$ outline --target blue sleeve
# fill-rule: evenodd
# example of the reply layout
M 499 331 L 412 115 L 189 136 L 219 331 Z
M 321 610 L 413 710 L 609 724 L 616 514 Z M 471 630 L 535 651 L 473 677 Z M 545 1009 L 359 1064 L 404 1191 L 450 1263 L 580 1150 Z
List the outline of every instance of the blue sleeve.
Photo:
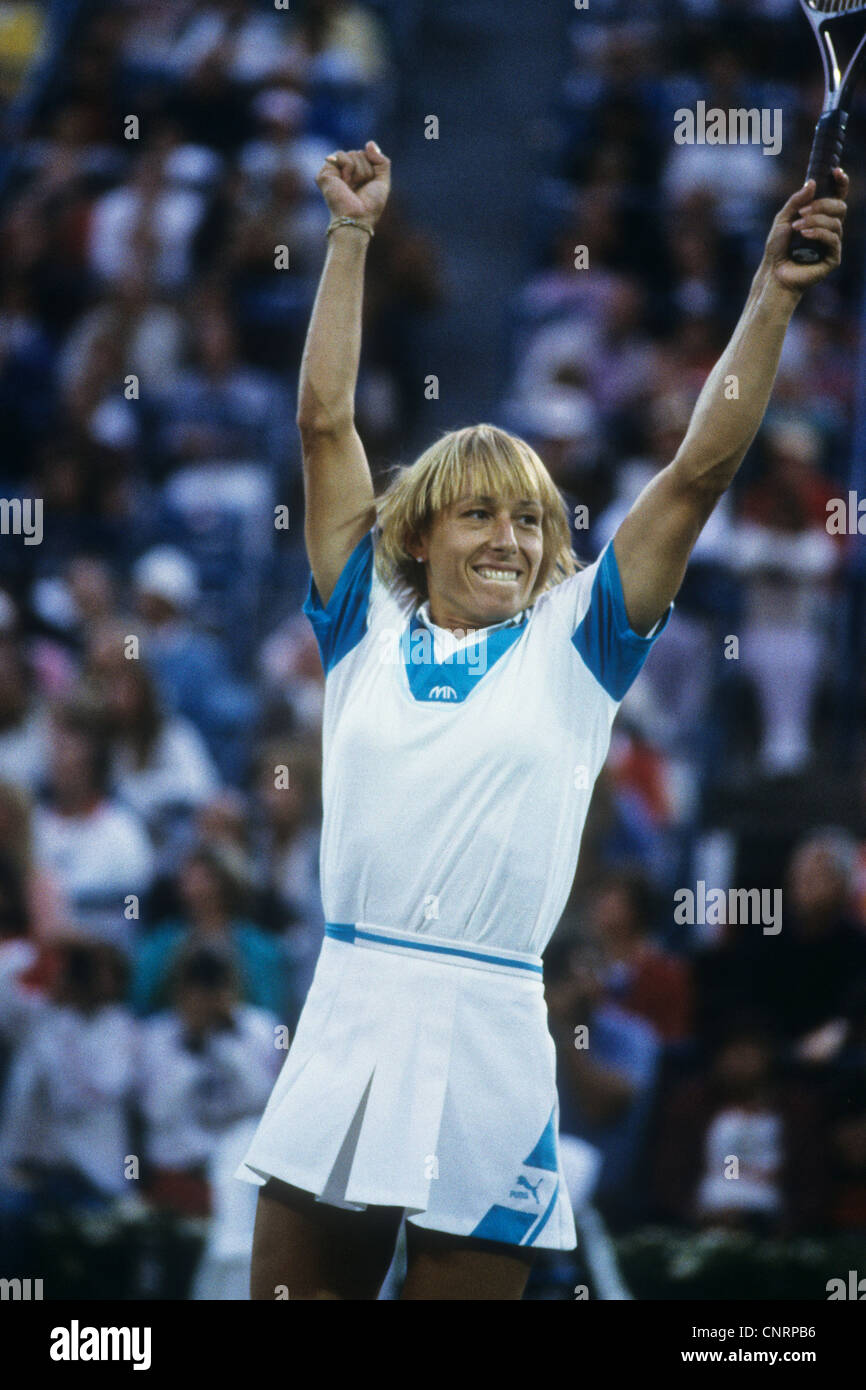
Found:
M 656 639 L 666 626 L 673 608 L 673 603 L 649 635 L 641 637 L 631 629 L 627 617 L 620 575 L 611 541 L 601 556 L 593 583 L 588 608 L 572 638 L 572 642 L 585 664 L 614 701 L 621 701 L 639 673 Z
M 311 574 L 308 595 L 302 607 L 314 630 L 326 675 L 363 637 L 371 592 L 373 565 L 373 533 L 372 528 L 361 540 L 348 558 L 327 605 L 323 605 Z

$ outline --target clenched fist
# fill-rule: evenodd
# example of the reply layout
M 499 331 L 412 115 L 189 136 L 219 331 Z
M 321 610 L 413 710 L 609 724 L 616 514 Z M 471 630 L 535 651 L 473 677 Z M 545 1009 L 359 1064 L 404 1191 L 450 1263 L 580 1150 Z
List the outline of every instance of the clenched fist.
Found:
M 315 180 L 333 216 L 350 216 L 359 220 L 372 229 L 383 211 L 389 194 L 391 162 L 372 139 L 366 143 L 364 150 L 338 151 L 327 157 Z

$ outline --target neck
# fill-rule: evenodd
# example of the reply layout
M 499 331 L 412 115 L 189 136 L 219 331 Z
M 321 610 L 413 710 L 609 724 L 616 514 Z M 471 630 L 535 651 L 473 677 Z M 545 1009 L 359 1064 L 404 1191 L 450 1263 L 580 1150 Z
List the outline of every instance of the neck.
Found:
M 488 627 L 507 620 L 517 614 L 504 614 L 500 616 L 491 616 L 486 622 L 477 622 L 472 619 L 454 617 L 444 607 L 440 607 L 437 599 L 435 610 L 433 600 L 428 600 L 428 610 L 430 618 L 434 625 L 452 632 L 459 636 L 483 630 Z

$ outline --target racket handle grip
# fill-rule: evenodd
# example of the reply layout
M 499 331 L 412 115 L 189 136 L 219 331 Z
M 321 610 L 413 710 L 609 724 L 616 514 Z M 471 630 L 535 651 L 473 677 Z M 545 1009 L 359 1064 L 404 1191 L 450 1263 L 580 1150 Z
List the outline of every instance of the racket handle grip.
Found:
M 806 179 L 814 179 L 816 184 L 815 200 L 835 196 L 837 191 L 837 185 L 832 172 L 840 164 L 849 113 L 839 110 L 823 113 L 817 124 Z M 800 264 L 815 264 L 825 259 L 829 248 L 822 242 L 805 237 L 798 230 L 792 233 L 789 249 L 789 258 Z

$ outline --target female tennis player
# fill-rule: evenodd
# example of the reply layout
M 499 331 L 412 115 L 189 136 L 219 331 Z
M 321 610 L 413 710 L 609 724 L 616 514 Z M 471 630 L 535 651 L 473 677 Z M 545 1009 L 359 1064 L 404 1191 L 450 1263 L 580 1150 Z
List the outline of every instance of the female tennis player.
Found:
M 237 1176 L 260 1185 L 252 1264 L 253 1299 L 376 1298 L 405 1214 L 407 1259 L 403 1299 L 520 1299 L 535 1251 L 575 1247 L 575 1229 L 560 1162 L 554 1045 L 546 1024 L 541 958 L 569 896 L 593 783 L 603 763 L 616 710 L 666 622 L 700 529 L 732 479 L 765 413 L 789 319 L 803 291 L 839 264 L 848 179 L 837 172 L 838 197 L 811 203 L 808 183 L 778 213 L 732 341 L 708 378 L 677 456 L 648 485 L 596 563 L 581 569 L 574 558 L 566 506 L 539 456 L 519 438 L 485 423 L 447 433 L 395 477 L 378 500 L 353 418 L 366 251 L 390 191 L 390 162 L 373 142 L 329 156 L 316 179 L 332 215 L 325 262 L 303 355 L 297 419 L 302 439 L 306 506 L 305 538 L 312 574 L 304 609 L 314 628 L 326 674 L 321 871 L 326 937 L 292 1046 Z M 827 260 L 801 267 L 785 257 L 793 225 L 829 245 Z

